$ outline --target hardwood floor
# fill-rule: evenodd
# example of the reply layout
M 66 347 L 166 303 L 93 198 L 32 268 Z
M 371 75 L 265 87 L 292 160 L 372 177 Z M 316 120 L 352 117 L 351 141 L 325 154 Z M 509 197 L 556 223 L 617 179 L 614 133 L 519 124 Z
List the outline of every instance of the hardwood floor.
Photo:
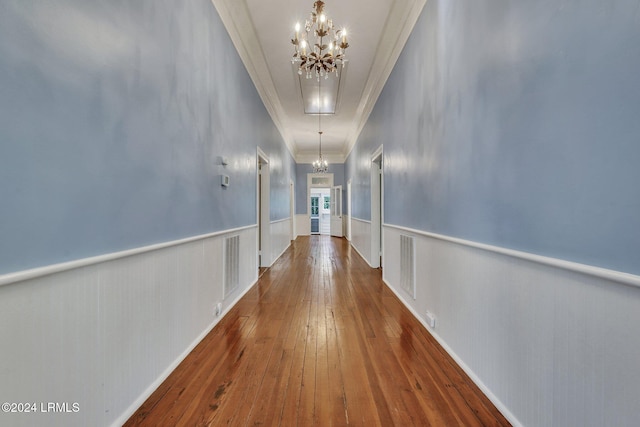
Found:
M 370 268 L 345 240 L 326 236 L 298 237 L 277 262 L 265 272 L 259 281 L 220 322 L 124 425 L 129 426 L 215 426 L 224 425 L 345 426 L 500 426 L 509 424 L 484 395 L 383 283 L 380 270 Z

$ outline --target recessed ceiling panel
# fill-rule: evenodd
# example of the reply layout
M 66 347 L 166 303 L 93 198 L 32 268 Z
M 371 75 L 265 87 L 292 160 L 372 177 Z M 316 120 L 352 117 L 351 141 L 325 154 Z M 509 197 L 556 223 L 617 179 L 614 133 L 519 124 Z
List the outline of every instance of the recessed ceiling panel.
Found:
M 328 77 L 322 76 L 318 78 L 314 75 L 307 79 L 306 73 L 299 74 L 297 64 L 292 64 L 293 71 L 301 96 L 304 114 L 336 114 L 340 101 L 341 87 L 346 78 L 346 64 L 340 67 L 339 73 L 331 73 Z

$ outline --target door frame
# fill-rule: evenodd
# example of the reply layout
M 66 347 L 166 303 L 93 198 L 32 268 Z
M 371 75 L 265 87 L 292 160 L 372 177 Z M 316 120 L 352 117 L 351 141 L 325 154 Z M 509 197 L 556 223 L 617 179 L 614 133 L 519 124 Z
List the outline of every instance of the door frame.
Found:
M 292 241 L 296 239 L 295 215 L 295 185 L 293 180 L 290 180 L 290 240 Z
M 352 181 L 350 178 L 347 183 L 347 240 L 350 241 L 352 240 L 352 215 L 351 211 L 352 207 L 352 195 L 351 197 L 352 189 Z
M 257 267 L 270 267 L 270 233 L 270 182 L 269 159 L 265 152 L 259 147 L 257 147 L 256 160 L 256 217 L 258 226 L 258 230 L 256 238 L 256 253 Z
M 307 211 L 306 215 L 307 217 L 307 223 L 310 227 L 311 217 L 311 188 L 332 188 L 334 180 L 334 173 L 307 173 L 307 195 L 306 199 Z M 328 180 L 321 183 L 313 183 L 314 178 L 327 178 Z
M 374 268 L 382 267 L 380 260 L 384 260 L 383 251 L 383 233 L 382 227 L 384 223 L 384 178 L 383 145 L 380 145 L 378 149 L 372 154 L 370 167 L 371 169 L 371 258 L 370 265 Z

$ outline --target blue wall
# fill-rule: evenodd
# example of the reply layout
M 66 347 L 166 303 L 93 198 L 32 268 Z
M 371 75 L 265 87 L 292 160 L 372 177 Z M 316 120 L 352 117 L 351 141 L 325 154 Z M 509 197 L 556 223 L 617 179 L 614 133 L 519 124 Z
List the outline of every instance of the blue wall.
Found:
M 272 168 L 271 220 L 289 217 L 289 180 L 294 177 L 295 164 L 260 99 L 210 0 L 90 2 L 78 0 L 45 1 L 3 0 L 0 6 L 0 225 L 0 274 L 147 245 L 256 223 L 256 148 L 258 144 L 270 157 Z M 231 176 L 231 186 L 225 189 L 219 184 L 222 172 Z M 230 165 L 222 168 L 219 156 L 229 157 Z
M 369 119 L 369 121 L 361 133 L 357 143 L 353 148 L 345 163 L 345 178 L 346 182 L 352 179 L 351 188 L 351 207 L 352 211 L 351 216 L 354 218 L 371 221 L 371 191 L 370 184 L 371 178 L 370 174 L 371 162 L 371 157 L 382 143 L 382 139 L 371 130 L 376 124 Z M 368 133 L 370 137 L 365 137 Z
M 313 164 L 299 163 L 296 167 L 295 208 L 295 214 L 308 214 L 307 209 L 308 205 L 307 200 L 307 174 L 313 173 Z M 346 201 L 345 190 L 346 192 L 345 169 L 344 164 L 330 163 L 328 173 L 334 173 L 334 186 L 341 185 L 343 186 L 343 212 L 346 208 Z
M 637 0 L 608 2 L 572 0 L 553 7 L 537 1 L 507 2 L 495 0 L 451 2 L 429 0 L 346 165 L 346 179 L 354 179 L 353 216 L 370 219 L 368 160 L 375 148 L 384 143 L 385 201 L 385 222 L 393 224 L 636 274 L 640 274 L 640 34 Z

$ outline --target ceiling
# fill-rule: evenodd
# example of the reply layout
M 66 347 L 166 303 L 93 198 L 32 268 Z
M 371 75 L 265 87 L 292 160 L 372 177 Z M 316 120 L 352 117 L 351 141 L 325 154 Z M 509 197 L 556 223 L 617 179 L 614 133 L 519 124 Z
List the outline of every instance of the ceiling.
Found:
M 302 24 L 312 10 L 314 0 L 212 0 L 268 111 L 298 163 L 311 163 L 318 156 L 318 116 L 304 114 L 302 101 L 296 75 L 292 68 L 291 59 L 293 52 L 291 41 L 296 21 Z M 426 1 L 419 0 L 325 0 L 325 12 L 338 28 L 345 27 L 349 35 L 349 47 L 346 51 L 348 66 L 344 77 L 337 113 L 322 118 L 322 135 L 323 156 L 331 162 L 343 162 L 352 148 L 374 105 Z

